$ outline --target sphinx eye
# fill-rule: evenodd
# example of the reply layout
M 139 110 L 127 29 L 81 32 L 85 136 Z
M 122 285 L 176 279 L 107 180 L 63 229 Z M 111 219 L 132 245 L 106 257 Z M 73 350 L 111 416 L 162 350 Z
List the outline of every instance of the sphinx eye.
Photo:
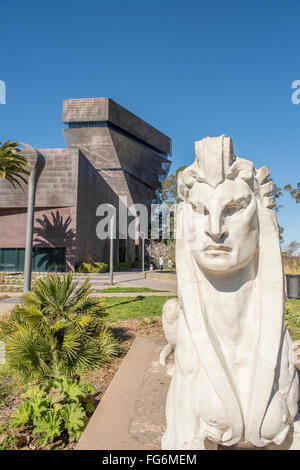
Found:
M 191 203 L 192 209 L 198 214 L 204 215 L 208 215 L 209 213 L 209 212 L 205 206 L 201 203 Z
M 233 202 L 227 205 L 223 211 L 223 215 L 225 216 L 229 216 L 239 212 L 245 208 L 246 208 L 248 204 L 250 199 L 240 199 L 240 200 Z

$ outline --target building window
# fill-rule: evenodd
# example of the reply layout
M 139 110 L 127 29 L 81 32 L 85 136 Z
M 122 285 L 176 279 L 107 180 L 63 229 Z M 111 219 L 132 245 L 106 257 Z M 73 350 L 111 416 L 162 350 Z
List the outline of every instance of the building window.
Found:
M 32 271 L 37 272 L 61 272 L 65 271 L 66 248 L 33 248 L 32 265 Z M 23 272 L 24 268 L 25 248 L 0 248 L 0 272 Z

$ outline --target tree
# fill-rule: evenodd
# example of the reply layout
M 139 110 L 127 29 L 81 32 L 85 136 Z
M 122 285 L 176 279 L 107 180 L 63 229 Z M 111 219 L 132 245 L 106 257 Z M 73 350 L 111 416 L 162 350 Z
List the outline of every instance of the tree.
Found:
M 283 206 L 283 205 L 277 203 L 277 199 L 279 199 L 282 195 L 282 189 L 279 187 L 273 182 L 273 190 L 269 195 L 269 196 L 274 198 L 276 203 L 276 205 L 274 209 L 276 213 L 277 215 L 279 211 Z M 280 243 L 283 243 L 284 241 L 283 235 L 284 229 L 283 227 L 278 224 L 279 233 L 280 239 Z
M 167 233 L 171 240 L 175 239 L 174 238 L 174 212 L 169 210 L 174 205 L 179 202 L 177 188 L 178 173 L 186 168 L 186 166 L 182 166 L 177 169 L 175 174 L 171 174 L 165 179 L 160 188 L 156 191 L 153 203 L 159 206 L 154 216 L 155 217 L 159 217 L 159 240 L 163 240 Z
M 289 184 L 284 186 L 284 190 L 288 191 L 293 199 L 295 199 L 296 203 L 300 203 L 300 182 L 298 182 L 295 188 L 291 188 L 293 187 Z
M 186 166 L 182 166 L 177 169 L 175 174 L 172 174 L 167 177 L 162 184 L 161 193 L 161 201 L 170 205 L 172 205 L 178 202 L 177 181 L 178 183 L 178 173 L 186 168 Z
M 283 251 L 283 262 L 286 275 L 288 273 L 292 274 L 293 273 L 297 273 L 299 269 L 299 258 L 296 256 L 299 254 L 300 246 L 300 242 L 296 241 L 297 240 L 292 240 L 291 242 L 286 245 Z
M 277 199 L 282 196 L 282 191 L 280 187 L 278 187 L 273 181 L 273 190 L 269 195 L 269 196 L 274 198 L 276 203 L 275 209 L 274 207 L 276 213 L 280 212 L 278 211 L 284 206 L 277 204 Z
M 25 157 L 21 155 L 21 151 L 18 147 L 20 144 L 16 142 L 6 141 L 2 145 L 0 141 L 0 177 L 10 182 L 15 189 L 16 185 L 21 186 L 21 182 L 27 185 L 27 179 L 23 176 L 28 176 L 29 172 L 24 168 L 30 164 Z
M 174 244 L 175 243 L 171 243 L 167 244 L 165 242 L 161 241 L 150 240 L 150 241 L 149 245 L 145 248 L 149 256 L 158 264 L 161 257 L 166 258 L 171 258 L 173 259 L 175 255 Z
M 300 242 L 295 241 L 297 240 L 293 240 L 285 247 L 284 251 L 289 257 L 293 257 L 297 255 L 300 249 Z

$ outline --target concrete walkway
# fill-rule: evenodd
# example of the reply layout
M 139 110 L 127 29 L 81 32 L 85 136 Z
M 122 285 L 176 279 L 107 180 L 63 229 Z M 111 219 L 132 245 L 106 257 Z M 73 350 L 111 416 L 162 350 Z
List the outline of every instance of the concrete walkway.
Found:
M 144 273 L 140 271 L 126 271 L 114 273 L 113 280 L 113 285 L 116 287 L 144 287 L 161 290 L 165 290 L 171 292 L 177 292 L 177 282 L 163 282 L 155 280 L 146 279 Z M 109 273 L 97 273 L 95 274 L 88 274 L 80 276 L 76 276 L 76 280 L 78 280 L 83 282 L 86 277 L 90 278 L 93 288 L 98 289 L 104 288 L 108 286 L 110 281 Z
M 0 315 L 5 312 L 8 311 L 10 311 L 13 307 L 19 303 L 20 303 L 21 293 L 17 293 L 13 296 L 11 297 L 0 301 Z
M 113 279 L 113 287 L 144 287 L 153 289 L 157 289 L 164 292 L 154 292 L 106 293 L 98 292 L 94 294 L 103 297 L 134 297 L 139 295 L 144 296 L 172 296 L 177 295 L 177 282 L 162 282 L 153 280 L 145 279 L 144 273 L 137 271 L 124 271 L 115 273 Z M 79 281 L 79 286 L 83 283 L 85 279 L 89 277 L 93 288 L 97 290 L 100 290 L 108 287 L 110 279 L 109 273 L 96 273 L 94 274 L 83 274 L 74 278 L 75 281 Z M 19 303 L 22 292 L 10 293 L 8 291 L 9 298 L 0 301 L 0 314 L 10 310 L 17 304 Z
M 159 450 L 162 436 L 166 426 L 165 417 L 165 402 L 171 378 L 166 373 L 167 369 L 159 364 L 159 354 L 166 343 L 163 338 L 153 338 L 137 337 L 110 384 L 100 403 L 95 411 L 79 441 L 75 450 Z

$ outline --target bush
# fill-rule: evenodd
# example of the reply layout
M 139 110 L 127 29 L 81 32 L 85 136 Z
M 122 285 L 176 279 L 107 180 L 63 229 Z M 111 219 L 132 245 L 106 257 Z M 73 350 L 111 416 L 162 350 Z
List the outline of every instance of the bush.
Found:
M 76 271 L 80 273 L 100 273 L 109 272 L 109 264 L 102 262 L 93 262 L 89 263 L 83 263 L 79 266 L 77 267 Z M 123 271 L 132 269 L 133 268 L 135 263 L 134 264 L 130 262 L 117 262 L 119 263 L 114 263 L 113 267 L 114 271 Z
M 95 391 L 91 385 L 84 383 L 81 384 L 73 380 L 68 380 L 64 378 L 54 380 L 50 380 L 47 384 L 42 387 L 38 385 L 31 386 L 23 396 L 24 400 L 18 407 L 16 413 L 12 414 L 10 420 L 10 427 L 19 429 L 28 434 L 38 435 L 39 444 L 43 446 L 54 441 L 54 439 L 64 434 L 69 441 L 76 441 L 78 440 L 88 421 L 88 416 L 93 412 L 94 408 L 92 404 L 92 396 Z
M 297 301 L 289 300 L 286 304 L 285 319 L 285 323 L 287 327 L 288 328 L 293 341 L 298 340 L 300 340 L 300 306 Z
M 78 288 L 78 282 L 73 282 L 73 274 L 61 275 L 57 274 L 43 277 L 35 282 L 33 290 L 22 297 L 22 303 L 0 319 L 0 339 L 6 343 L 6 359 L 9 367 L 29 379 L 35 378 L 42 379 L 64 375 L 69 375 L 82 371 L 95 368 L 103 365 L 118 353 L 119 348 L 116 340 L 104 324 L 103 299 L 92 295 L 93 290 L 88 279 Z
M 130 270 L 132 267 L 132 263 L 121 262 L 119 263 L 115 263 L 113 267 L 114 271 L 121 271 Z
M 108 272 L 109 270 L 109 266 L 107 263 L 101 262 L 95 262 L 91 263 L 83 263 L 79 266 L 76 268 L 77 272 L 82 273 L 101 273 Z

